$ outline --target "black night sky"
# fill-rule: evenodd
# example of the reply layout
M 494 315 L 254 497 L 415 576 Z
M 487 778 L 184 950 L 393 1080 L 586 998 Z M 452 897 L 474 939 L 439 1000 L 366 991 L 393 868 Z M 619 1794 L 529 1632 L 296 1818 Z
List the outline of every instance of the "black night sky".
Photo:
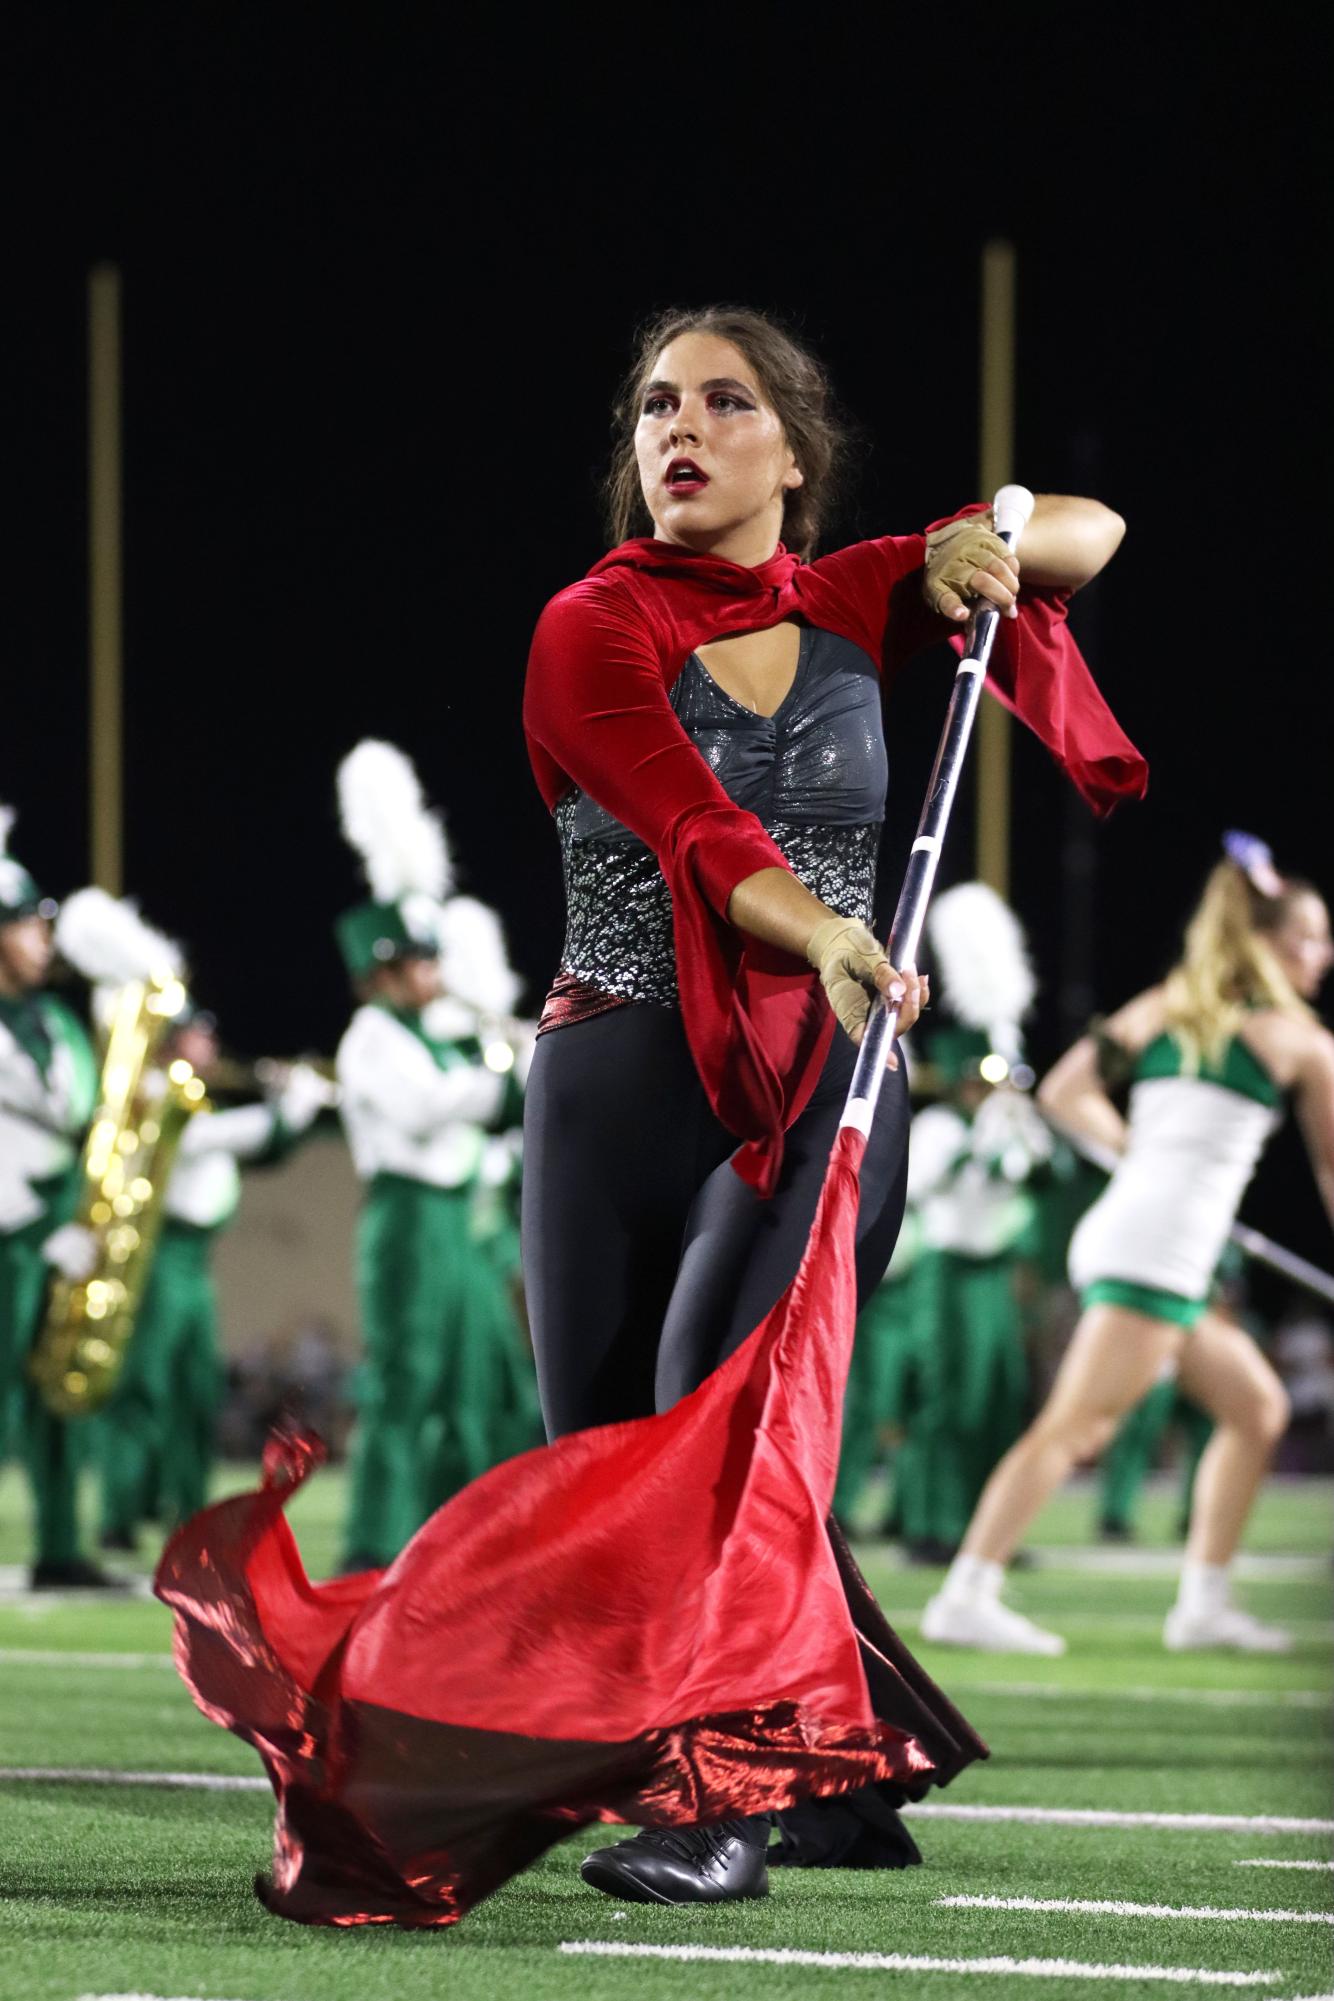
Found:
M 793 14 L 754 10 L 467 15 L 440 5 L 230 7 L 11 8 L 5 30 L 12 153 L 6 478 L 11 500 L 0 793 L 22 811 L 15 848 L 57 894 L 87 878 L 84 286 L 92 261 L 117 261 L 125 289 L 127 882 L 151 920 L 188 941 L 199 990 L 239 1052 L 332 1049 L 348 1007 L 329 923 L 358 886 L 333 813 L 334 763 L 364 733 L 403 744 L 447 816 L 465 887 L 500 907 L 535 1004 L 554 966 L 562 927 L 555 842 L 527 770 L 518 717 L 526 644 L 541 603 L 602 553 L 596 481 L 607 447 L 609 402 L 636 322 L 657 306 L 727 297 L 791 315 L 826 358 L 869 446 L 836 539 L 915 527 L 975 495 L 978 255 L 988 234 L 1010 235 L 1019 257 L 1018 476 L 1035 489 L 1093 491 L 1128 517 L 1125 550 L 1074 617 L 1104 689 L 1153 767 L 1150 799 L 1096 828 L 1033 743 L 1017 744 L 1014 886 L 1045 986 L 1033 1054 L 1045 1063 L 1093 1008 L 1111 1007 L 1161 973 L 1224 826 L 1264 833 L 1284 867 L 1334 883 L 1327 818 L 1331 704 L 1319 637 L 1330 537 L 1327 103 L 1328 50 L 1261 8 L 1230 29 L 1194 10 L 1027 8 L 1001 22 L 970 8 Z M 920 661 L 890 708 L 894 796 L 882 884 L 890 908 L 946 698 L 946 658 Z M 1255 1221 L 1328 1264 L 1328 1236 L 1290 1134 L 1247 1205 Z M 966 814 L 945 874 L 972 872 Z

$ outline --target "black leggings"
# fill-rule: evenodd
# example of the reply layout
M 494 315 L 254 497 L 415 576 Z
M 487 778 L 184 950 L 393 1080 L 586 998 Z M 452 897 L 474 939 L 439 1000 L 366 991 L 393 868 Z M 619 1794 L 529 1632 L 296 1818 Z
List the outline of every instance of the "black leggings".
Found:
M 526 1092 L 522 1236 L 527 1302 L 548 1437 L 667 1409 L 733 1352 L 780 1298 L 801 1262 L 856 1054 L 840 1030 L 813 1096 L 787 1135 L 780 1185 L 769 1200 L 757 1196 L 728 1165 L 736 1143 L 714 1117 L 696 1074 L 677 1012 L 636 1003 L 540 1037 Z M 856 1253 L 859 1304 L 875 1289 L 888 1265 L 904 1209 L 909 1111 L 903 1067 L 888 1075 L 862 1170 Z

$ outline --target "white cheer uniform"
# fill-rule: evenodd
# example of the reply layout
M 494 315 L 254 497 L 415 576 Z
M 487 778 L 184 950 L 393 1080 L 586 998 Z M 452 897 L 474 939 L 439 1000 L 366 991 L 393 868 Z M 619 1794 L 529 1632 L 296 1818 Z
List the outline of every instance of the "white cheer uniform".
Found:
M 1281 1090 L 1244 1042 L 1234 1037 L 1220 1062 L 1189 1075 L 1177 1037 L 1166 1034 L 1158 1036 L 1138 1057 L 1129 1105 L 1127 1145 L 1108 1186 L 1074 1230 L 1069 1252 L 1069 1278 L 1079 1292 L 1108 1280 L 1172 1295 L 1183 1302 L 1204 1302 L 1243 1194 L 1283 1111 Z

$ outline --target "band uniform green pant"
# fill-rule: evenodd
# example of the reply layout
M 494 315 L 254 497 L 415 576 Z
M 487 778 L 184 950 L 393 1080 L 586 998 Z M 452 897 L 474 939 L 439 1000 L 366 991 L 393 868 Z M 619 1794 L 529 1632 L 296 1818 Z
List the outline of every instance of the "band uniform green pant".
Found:
M 45 1305 L 50 1269 L 41 1253 L 41 1245 L 72 1209 L 72 1193 L 68 1199 L 51 1199 L 43 1216 L 19 1230 L 0 1235 L 0 1396 L 4 1403 L 3 1440 L 15 1444 L 26 1468 L 33 1496 L 36 1556 L 38 1562 L 67 1563 L 78 1557 L 77 1482 L 83 1447 L 79 1419 L 70 1424 L 52 1415 L 28 1376 L 28 1362 Z
M 146 1516 L 159 1514 L 170 1523 L 186 1520 L 205 1504 L 213 1459 L 216 1422 L 223 1386 L 215 1286 L 209 1262 L 215 1232 L 169 1219 L 162 1226 L 147 1287 L 115 1392 L 98 1420 L 103 1531 L 132 1533 Z
M 359 1370 L 358 1425 L 353 1439 L 345 1563 L 388 1564 L 442 1501 L 504 1456 L 497 1447 L 495 1415 L 505 1400 L 505 1339 L 517 1340 L 497 1264 L 472 1238 L 472 1187 L 442 1188 L 384 1173 L 371 1182 L 360 1220 L 357 1256 L 365 1357 Z
M 907 1542 L 932 1541 L 952 1546 L 960 1542 L 989 1473 L 1023 1429 L 1028 1389 L 1023 1320 L 1016 1289 L 1016 1259 L 1009 1253 L 988 1259 L 973 1259 L 929 1249 L 921 1258 L 913 1276 L 919 1292 L 905 1440 L 895 1465 L 897 1510 L 902 1534 Z
M 905 1420 L 907 1387 L 913 1359 L 916 1270 L 886 1279 L 869 1299 L 858 1318 L 846 1392 L 838 1479 L 834 1499 L 834 1512 L 845 1524 L 851 1520 L 863 1491 L 887 1444 L 887 1433 L 901 1431 Z

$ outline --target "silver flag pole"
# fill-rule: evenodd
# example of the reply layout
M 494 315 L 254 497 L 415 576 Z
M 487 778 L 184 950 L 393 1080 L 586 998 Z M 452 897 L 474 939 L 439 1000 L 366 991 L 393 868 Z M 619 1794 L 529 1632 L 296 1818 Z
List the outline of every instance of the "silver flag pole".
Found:
M 916 966 L 926 914 L 979 703 L 1000 613 L 994 606 L 983 605 L 973 614 L 968 627 L 968 642 L 956 673 L 948 710 L 895 913 L 887 950 L 893 967 Z M 898 1027 L 899 1006 L 882 996 L 870 1012 L 840 1124 L 869 1134 L 883 1079 L 886 1059 Z M 994 502 L 995 531 L 1010 549 L 1015 548 L 1032 512 L 1035 497 L 1023 486 L 1006 485 L 997 492 Z

